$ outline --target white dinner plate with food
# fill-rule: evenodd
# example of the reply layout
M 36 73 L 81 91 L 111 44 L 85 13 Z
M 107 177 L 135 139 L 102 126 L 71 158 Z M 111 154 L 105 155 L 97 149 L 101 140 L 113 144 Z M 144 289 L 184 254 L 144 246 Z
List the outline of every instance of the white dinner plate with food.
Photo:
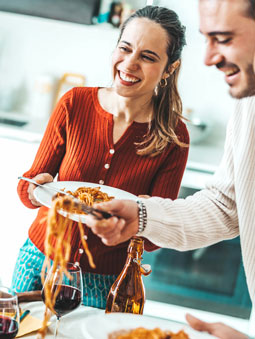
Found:
M 39 186 L 35 188 L 34 193 L 35 199 L 43 205 L 50 208 L 52 203 L 52 199 L 56 193 L 49 188 L 55 188 L 59 190 L 70 191 L 74 192 L 81 187 L 88 187 L 93 188 L 100 187 L 100 189 L 103 193 L 107 193 L 109 197 L 113 197 L 116 199 L 122 199 L 137 200 L 137 196 L 126 191 L 116 188 L 110 186 L 87 182 L 69 181 L 59 181 L 43 184 L 44 188 Z M 74 221 L 80 221 L 85 224 L 87 215 L 83 214 L 74 213 L 67 216 Z M 68 214 L 62 210 L 60 213 L 66 216 Z
M 170 331 L 174 333 L 178 333 L 180 331 L 184 331 L 188 335 L 189 339 L 210 339 L 217 338 L 204 332 L 199 332 L 191 328 L 189 325 L 176 322 L 148 316 L 131 314 L 125 313 L 109 313 L 111 314 L 100 313 L 102 314 L 92 315 L 84 319 L 83 326 L 83 331 L 85 338 L 90 339 L 115 339 L 113 333 L 116 332 L 129 330 L 134 329 L 141 327 L 151 330 L 159 328 L 163 331 Z

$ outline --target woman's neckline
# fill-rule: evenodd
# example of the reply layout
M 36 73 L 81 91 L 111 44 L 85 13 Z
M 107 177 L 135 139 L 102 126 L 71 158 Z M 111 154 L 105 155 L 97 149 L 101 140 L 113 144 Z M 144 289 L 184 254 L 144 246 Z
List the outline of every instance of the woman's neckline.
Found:
M 101 114 L 102 114 L 109 119 L 113 120 L 114 116 L 114 114 L 110 112 L 103 108 L 101 104 L 100 103 L 98 96 L 98 93 L 100 89 L 105 88 L 103 87 L 95 87 L 93 93 L 93 97 L 94 103 L 96 107 L 98 112 Z M 148 122 L 139 122 L 135 120 L 132 120 L 130 123 L 130 124 L 134 124 L 142 126 L 143 125 L 147 125 L 150 123 Z

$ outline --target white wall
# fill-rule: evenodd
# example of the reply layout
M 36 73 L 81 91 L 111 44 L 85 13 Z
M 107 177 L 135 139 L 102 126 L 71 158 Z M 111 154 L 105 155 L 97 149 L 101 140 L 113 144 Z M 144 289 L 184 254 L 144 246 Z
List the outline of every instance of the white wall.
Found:
M 111 54 L 115 46 L 118 35 L 118 29 L 114 29 L 110 25 L 104 24 L 97 26 L 90 26 L 57 21 L 41 18 L 0 12 L 0 109 L 1 107 L 1 96 L 8 92 L 12 93 L 14 98 L 15 94 L 19 95 L 22 102 L 24 111 L 30 101 L 36 79 L 42 74 L 46 74 L 58 79 L 66 72 L 77 73 L 83 74 L 86 78 L 86 85 L 91 86 L 99 85 L 104 86 L 110 85 L 111 81 L 110 64 Z
M 0 12 L 0 110 L 1 108 L 1 96 L 10 94 L 13 101 L 19 99 L 17 105 L 19 110 L 30 111 L 35 82 L 39 75 L 48 74 L 57 80 L 65 72 L 82 73 L 86 78 L 86 85 L 91 86 L 106 86 L 111 84 L 110 64 L 111 54 L 118 36 L 118 30 L 106 24 L 95 26 L 90 26 L 57 21 L 41 18 Z M 184 107 L 193 109 L 195 114 L 205 119 L 216 121 L 218 125 L 225 126 L 227 120 L 233 109 L 234 102 L 228 94 L 228 88 L 224 82 L 222 74 L 213 68 L 209 68 L 203 65 L 203 56 L 205 48 L 204 38 L 199 34 L 197 0 L 184 0 L 180 1 L 172 0 L 156 0 L 153 2 L 171 8 L 176 11 L 187 28 L 187 45 L 184 50 L 183 57 L 183 65 L 180 80 L 180 91 L 183 99 Z

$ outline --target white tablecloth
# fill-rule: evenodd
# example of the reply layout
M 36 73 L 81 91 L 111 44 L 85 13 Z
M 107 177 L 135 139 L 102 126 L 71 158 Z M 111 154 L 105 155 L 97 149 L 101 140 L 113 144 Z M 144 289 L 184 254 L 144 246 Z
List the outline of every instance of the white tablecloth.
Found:
M 57 339 L 108 339 L 108 335 L 113 332 L 125 329 L 130 329 L 140 327 L 151 329 L 159 327 L 163 330 L 169 330 L 176 332 L 183 330 L 188 334 L 190 339 L 211 339 L 216 338 L 203 332 L 197 332 L 190 328 L 187 324 L 179 323 L 174 321 L 161 319 L 157 317 L 133 315 L 134 314 L 114 313 L 105 315 L 104 310 L 85 306 L 81 306 L 77 309 L 62 317 L 60 321 Z M 43 320 L 43 316 L 45 307 L 43 302 L 32 302 L 28 303 L 20 303 L 22 310 L 30 309 L 32 316 Z M 48 328 L 47 334 L 45 339 L 53 339 L 56 321 L 56 316 L 53 315 L 50 319 L 51 323 Z M 34 332 L 19 338 L 37 338 L 37 332 Z

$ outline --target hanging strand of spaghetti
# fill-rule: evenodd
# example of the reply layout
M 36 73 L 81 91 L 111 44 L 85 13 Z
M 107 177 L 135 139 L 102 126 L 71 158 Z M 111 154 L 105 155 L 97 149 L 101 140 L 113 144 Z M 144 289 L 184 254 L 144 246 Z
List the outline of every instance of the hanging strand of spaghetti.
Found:
M 67 264 L 70 258 L 71 250 L 71 235 L 72 227 L 75 223 L 68 218 L 68 215 L 73 211 L 74 207 L 73 198 L 66 196 L 59 196 L 53 201 L 52 206 L 48 211 L 45 244 L 45 250 L 46 258 L 42 270 L 42 281 L 44 284 L 46 274 L 50 267 L 51 258 L 53 257 L 52 270 L 52 274 L 48 281 L 44 286 L 45 303 L 46 307 L 42 327 L 39 332 L 40 338 L 44 338 L 46 334 L 47 324 L 50 318 L 50 314 L 47 309 L 54 313 L 54 307 L 57 296 L 60 290 L 61 284 L 58 284 L 58 289 L 57 287 L 53 293 L 54 277 L 54 273 L 58 272 L 58 274 L 62 280 L 63 274 L 69 277 L 70 276 L 67 270 Z M 78 224 L 80 233 L 81 241 L 88 258 L 89 263 L 92 268 L 96 268 L 95 267 L 91 253 L 88 248 L 84 235 L 84 230 L 80 221 Z M 57 212 L 60 210 L 65 210 L 67 214 L 67 218 Z
M 50 316 L 49 310 L 54 313 L 54 307 L 57 296 L 60 290 L 61 284 L 58 284 L 58 289 L 57 287 L 53 293 L 54 277 L 54 273 L 57 273 L 62 280 L 64 273 L 68 278 L 70 276 L 67 270 L 67 263 L 69 262 L 71 251 L 71 238 L 73 225 L 77 225 L 69 217 L 71 213 L 75 213 L 84 214 L 81 210 L 75 206 L 72 197 L 63 194 L 58 194 L 53 201 L 47 215 L 47 225 L 45 243 L 45 254 L 46 258 L 41 272 L 42 280 L 44 287 L 45 304 L 46 306 L 43 323 L 42 327 L 38 333 L 41 338 L 45 338 L 47 326 Z M 80 187 L 74 192 L 66 191 L 90 206 L 95 202 L 108 201 L 114 198 L 109 196 L 105 193 L 100 191 L 100 187 L 93 188 L 89 187 Z M 85 237 L 84 228 L 81 222 L 79 220 L 78 225 L 82 244 L 88 259 L 89 264 L 93 269 L 95 266 L 91 252 L 90 253 Z M 46 274 L 49 270 L 51 265 L 51 257 L 52 259 L 52 273 L 53 273 L 46 284 L 44 284 Z M 59 210 L 63 210 L 66 212 L 67 216 L 60 215 Z

